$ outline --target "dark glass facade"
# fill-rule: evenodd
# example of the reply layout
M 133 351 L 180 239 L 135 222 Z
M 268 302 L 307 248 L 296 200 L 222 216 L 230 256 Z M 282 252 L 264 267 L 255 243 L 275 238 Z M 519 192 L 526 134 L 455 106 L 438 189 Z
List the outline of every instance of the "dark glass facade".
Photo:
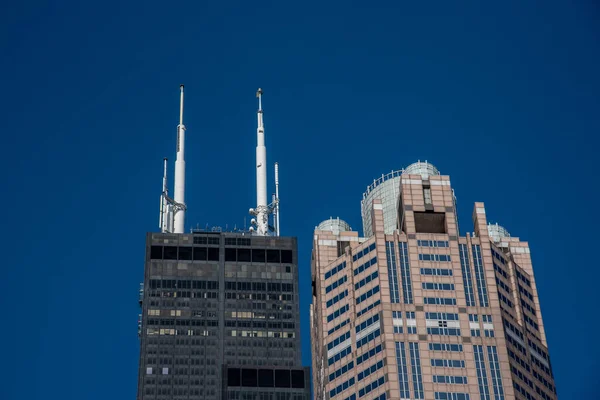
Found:
M 151 233 L 147 235 L 143 293 L 141 294 L 140 349 L 138 400 L 230 399 L 291 400 L 310 399 L 309 371 L 301 367 L 297 254 L 297 238 L 277 237 L 257 237 L 233 233 L 204 233 L 189 234 Z

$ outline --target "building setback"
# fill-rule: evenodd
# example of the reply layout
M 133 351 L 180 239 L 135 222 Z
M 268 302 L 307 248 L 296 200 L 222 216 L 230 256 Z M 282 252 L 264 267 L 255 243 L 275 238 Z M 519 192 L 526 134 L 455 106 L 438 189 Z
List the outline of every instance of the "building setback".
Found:
M 196 233 L 192 234 L 148 233 L 147 238 L 143 293 L 141 293 L 140 348 L 138 400 L 197 399 L 281 399 L 310 400 L 309 368 L 301 368 L 298 288 L 297 245 L 295 238 L 255 236 L 231 233 Z
M 316 400 L 397 399 L 457 400 L 480 399 L 557 399 L 539 301 L 528 244 L 508 234 L 501 226 L 488 224 L 483 203 L 475 203 L 473 213 L 474 233 L 459 237 L 455 200 L 448 176 L 443 176 L 429 163 L 416 163 L 402 171 L 395 171 L 374 182 L 363 196 L 363 221 L 368 237 L 362 238 L 343 221 L 331 219 L 323 222 L 314 232 L 312 259 L 311 341 L 312 345 L 313 387 Z

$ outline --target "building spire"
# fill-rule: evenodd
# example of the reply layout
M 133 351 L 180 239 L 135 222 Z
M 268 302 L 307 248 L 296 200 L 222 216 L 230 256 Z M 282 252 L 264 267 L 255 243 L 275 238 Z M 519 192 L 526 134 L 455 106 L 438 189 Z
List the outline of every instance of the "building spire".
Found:
M 180 87 L 180 103 L 179 124 L 177 127 L 177 152 L 175 166 L 174 200 L 174 201 L 181 206 L 175 213 L 174 218 L 174 233 L 184 233 L 185 217 L 185 213 L 186 209 L 185 204 L 185 133 L 186 129 L 183 123 L 184 90 L 184 89 L 183 83 Z
M 255 210 L 256 220 L 256 231 L 257 235 L 266 236 L 268 233 L 268 218 L 269 210 L 267 202 L 267 185 L 266 180 L 267 176 L 266 163 L 266 155 L 265 138 L 263 121 L 262 98 L 263 91 L 259 88 L 256 93 L 258 100 L 257 123 L 257 135 L 256 158 L 256 175 L 257 205 Z

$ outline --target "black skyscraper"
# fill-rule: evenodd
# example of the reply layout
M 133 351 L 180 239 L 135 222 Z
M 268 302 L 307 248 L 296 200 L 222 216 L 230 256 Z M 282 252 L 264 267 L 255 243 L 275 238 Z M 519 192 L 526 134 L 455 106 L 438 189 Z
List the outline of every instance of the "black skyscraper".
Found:
M 187 234 L 151 233 L 147 234 L 143 292 L 140 296 L 142 314 L 139 331 L 141 341 L 137 400 L 240 399 L 275 400 L 283 399 L 310 400 L 309 371 L 301 366 L 297 254 L 297 238 L 263 236 L 235 233 L 198 232 Z

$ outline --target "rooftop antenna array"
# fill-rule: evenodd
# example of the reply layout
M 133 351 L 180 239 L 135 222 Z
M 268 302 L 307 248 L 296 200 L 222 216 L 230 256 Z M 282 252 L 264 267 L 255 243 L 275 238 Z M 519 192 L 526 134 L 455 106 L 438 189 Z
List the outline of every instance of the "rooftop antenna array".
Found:
M 267 185 L 266 154 L 265 139 L 263 119 L 262 100 L 262 95 L 263 91 L 260 87 L 255 94 L 258 100 L 257 123 L 256 172 L 257 206 L 249 210 L 250 214 L 256 217 L 251 219 L 251 224 L 250 231 L 259 236 L 268 236 L 270 235 L 279 236 L 279 220 L 277 212 L 279 207 L 278 186 L 278 164 L 275 165 L 276 193 L 271 204 L 267 204 Z M 274 226 L 269 226 L 269 216 L 272 213 L 274 217 Z
M 275 208 L 274 216 L 275 220 L 275 224 L 276 236 L 280 236 L 280 222 L 279 199 L 279 169 L 277 161 L 275 164 L 275 187 L 276 189 L 274 202 Z
M 184 157 L 185 143 L 185 126 L 183 122 L 184 85 L 180 85 L 180 108 L 179 123 L 177 127 L 177 141 L 175 171 L 174 198 L 170 198 L 168 194 L 167 179 L 167 157 L 163 161 L 163 185 L 160 203 L 160 211 L 159 226 L 162 233 L 184 233 L 185 215 L 186 206 L 185 203 L 185 161 Z

